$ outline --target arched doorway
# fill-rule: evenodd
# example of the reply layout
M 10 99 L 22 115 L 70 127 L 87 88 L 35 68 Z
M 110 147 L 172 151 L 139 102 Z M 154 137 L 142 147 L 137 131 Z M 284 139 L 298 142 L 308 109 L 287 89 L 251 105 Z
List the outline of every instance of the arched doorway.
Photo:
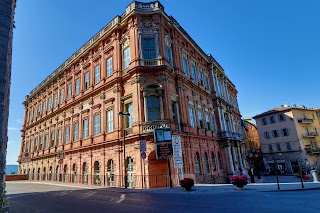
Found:
M 156 157 L 155 151 L 153 151 L 149 154 L 148 159 L 148 170 L 149 178 L 148 176 L 149 182 L 149 188 L 165 187 L 169 186 L 170 182 L 169 183 L 168 168 L 168 164 L 167 160 L 157 160 Z
M 53 170 L 52 166 L 50 166 L 49 171 L 49 176 L 48 174 L 49 177 L 48 178 L 50 182 L 52 179 L 52 170 Z
M 107 172 L 106 176 L 107 180 L 107 186 L 113 187 L 115 186 L 114 183 L 114 163 L 112 159 L 110 159 L 107 164 Z
M 40 168 L 38 168 L 37 173 L 37 180 L 40 180 L 40 170 L 41 172 Z
M 88 184 L 88 172 L 87 163 L 85 162 L 83 163 L 82 172 L 82 183 L 84 184 Z
M 42 180 L 46 180 L 46 167 L 43 168 Z
M 132 158 L 131 157 L 127 157 L 126 168 L 127 174 L 127 185 L 129 188 L 133 188 L 134 186 L 134 162 Z
M 201 168 L 200 161 L 200 157 L 198 152 L 197 151 L 195 156 L 196 168 L 196 174 L 199 175 L 201 174 Z
M 64 169 L 64 173 L 63 180 L 64 182 L 68 182 L 68 168 L 67 164 L 65 164 Z
M 32 180 L 36 179 L 35 178 L 35 168 L 33 168 L 32 173 Z
M 97 161 L 95 161 L 94 166 L 94 175 L 93 182 L 94 180 L 94 185 L 101 185 L 100 174 L 99 162 Z
M 76 183 L 77 181 L 77 166 L 74 162 L 72 169 L 72 183 Z
M 61 181 L 60 174 L 60 166 L 59 164 L 56 168 L 56 176 L 55 180 L 57 181 Z

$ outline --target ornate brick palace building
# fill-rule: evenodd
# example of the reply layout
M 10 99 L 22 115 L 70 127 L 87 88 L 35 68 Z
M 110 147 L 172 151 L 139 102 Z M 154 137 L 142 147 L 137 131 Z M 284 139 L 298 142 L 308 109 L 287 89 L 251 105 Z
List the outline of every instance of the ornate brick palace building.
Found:
M 181 139 L 184 168 L 180 170 L 173 168 L 173 159 L 170 157 L 174 181 L 177 185 L 178 176 L 181 172 L 195 177 L 198 182 L 227 182 L 227 174 L 241 171 L 245 166 L 242 144 L 243 137 L 237 100 L 237 90 L 225 73 L 223 69 L 212 56 L 205 53 L 178 23 L 175 19 L 164 12 L 164 8 L 158 1 L 147 3 L 133 1 L 121 16 L 117 16 L 44 80 L 24 100 L 25 112 L 22 134 L 21 153 L 19 157 L 19 173 L 29 174 L 31 179 L 60 181 L 95 184 L 123 187 L 123 175 L 127 176 L 128 187 L 154 187 L 166 185 L 168 180 L 168 167 L 167 160 L 156 160 L 153 130 L 157 127 L 170 127 L 173 135 L 179 135 Z M 139 146 L 140 140 L 146 140 L 146 160 L 142 159 Z

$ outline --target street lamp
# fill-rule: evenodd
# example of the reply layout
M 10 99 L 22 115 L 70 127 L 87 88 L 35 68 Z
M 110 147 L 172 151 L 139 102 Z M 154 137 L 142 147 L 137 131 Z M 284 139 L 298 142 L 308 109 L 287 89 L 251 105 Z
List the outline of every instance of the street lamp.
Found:
M 258 169 L 259 164 L 258 166 L 257 164 L 259 163 L 259 157 L 258 150 L 250 150 L 248 154 L 247 158 L 249 162 L 251 167 L 253 167 L 253 171 L 249 173 L 249 175 L 251 179 L 251 183 L 255 183 L 254 177 L 254 173 L 253 175 L 255 169 L 257 169 L 257 173 L 258 179 L 261 179 Z
M 125 123 L 123 120 L 123 152 L 124 168 L 124 187 L 127 188 L 127 180 L 126 165 L 126 156 L 125 152 L 126 154 L 125 149 L 126 145 L 125 140 Z M 121 116 L 128 116 L 129 118 L 130 114 L 131 113 L 125 112 L 127 113 L 124 113 L 120 111 L 119 113 L 118 111 L 118 115 Z

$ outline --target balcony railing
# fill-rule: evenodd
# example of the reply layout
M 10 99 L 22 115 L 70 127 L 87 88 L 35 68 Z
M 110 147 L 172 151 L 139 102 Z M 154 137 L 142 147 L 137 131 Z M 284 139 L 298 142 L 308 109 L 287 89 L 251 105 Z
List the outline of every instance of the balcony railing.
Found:
M 143 128 L 143 132 L 154 132 L 152 131 L 156 128 L 165 127 L 169 127 L 169 122 L 166 120 L 158 120 L 154 121 L 150 121 L 142 123 Z
M 227 131 L 225 131 L 221 133 L 221 138 L 224 139 L 240 140 L 240 141 L 244 140 L 244 138 L 243 134 L 235 132 Z
M 141 60 L 141 65 L 144 66 L 151 67 L 155 66 L 159 66 L 160 64 L 160 60 L 156 59 L 145 59 Z
M 309 132 L 304 135 L 302 136 L 306 138 L 310 138 L 315 137 L 319 135 L 317 132 Z
M 316 154 L 320 153 L 320 148 L 318 147 L 314 148 L 310 147 L 306 147 L 305 149 L 308 155 L 309 154 Z
M 298 119 L 298 123 L 313 123 L 313 119 L 307 118 L 300 118 L 302 119 Z

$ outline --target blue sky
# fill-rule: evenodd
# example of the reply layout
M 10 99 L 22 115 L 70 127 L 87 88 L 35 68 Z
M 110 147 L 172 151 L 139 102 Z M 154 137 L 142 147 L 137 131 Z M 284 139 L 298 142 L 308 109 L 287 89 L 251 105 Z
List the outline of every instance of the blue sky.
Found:
M 310 107 L 320 106 L 318 83 L 319 79 L 320 55 L 320 1 L 314 0 L 303 1 L 293 0 L 267 0 L 263 1 L 249 0 L 227 0 L 223 1 L 213 0 L 182 1 L 174 0 L 162 0 L 166 13 L 173 16 L 206 53 L 211 53 L 224 69 L 227 74 L 238 90 L 238 98 L 240 110 L 244 118 L 248 118 L 272 108 L 285 104 L 295 104 Z M 7 157 L 7 164 L 17 164 L 16 160 L 20 150 L 21 134 L 20 130 L 22 125 L 24 109 L 22 104 L 26 95 L 112 19 L 117 15 L 121 15 L 131 0 L 67 0 L 42 1 L 36 0 L 20 1 L 17 5 L 15 21 L 16 25 L 13 42 L 13 56 L 9 128 L 9 137 Z

